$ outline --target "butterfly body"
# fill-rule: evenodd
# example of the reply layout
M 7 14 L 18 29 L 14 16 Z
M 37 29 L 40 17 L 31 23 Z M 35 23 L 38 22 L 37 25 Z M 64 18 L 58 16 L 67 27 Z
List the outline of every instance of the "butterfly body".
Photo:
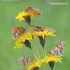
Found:
M 12 38 L 15 39 L 16 39 L 26 32 L 27 29 L 26 29 L 22 27 L 16 27 L 12 29 Z
M 65 42 L 64 41 L 60 43 L 54 48 L 49 52 L 49 54 L 54 56 L 55 55 L 59 56 L 63 56 L 64 54 Z
M 26 67 L 32 63 L 33 62 L 33 58 L 23 57 L 22 57 L 18 59 L 19 64 L 25 67 Z

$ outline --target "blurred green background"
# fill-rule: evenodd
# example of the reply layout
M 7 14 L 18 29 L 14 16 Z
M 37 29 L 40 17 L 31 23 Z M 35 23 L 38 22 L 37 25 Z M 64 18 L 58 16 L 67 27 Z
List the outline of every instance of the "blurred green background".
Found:
M 70 70 L 70 53 L 69 55 L 70 51 L 70 1 L 68 0 L 0 0 L 0 33 L 1 31 L 0 36 L 0 70 L 23 70 L 27 69 L 25 68 L 20 65 L 19 65 L 17 60 L 22 56 L 34 57 L 29 49 L 25 47 L 25 44 L 22 48 L 18 49 L 15 49 L 15 51 L 13 47 L 16 45 L 14 43 L 16 42 L 12 39 L 12 35 L 11 30 L 13 27 L 21 26 L 23 27 L 27 27 L 27 26 L 24 21 L 19 22 L 18 20 L 15 20 L 15 18 L 19 12 L 22 12 L 25 8 L 27 6 L 32 6 L 41 10 L 42 11 L 42 15 L 41 17 L 37 17 L 32 19 L 32 25 L 36 25 L 46 27 L 52 28 L 56 30 L 56 33 L 54 33 L 58 36 L 54 37 L 50 36 L 46 37 L 46 45 L 48 49 L 48 51 L 49 51 L 59 43 L 59 42 L 64 41 L 66 42 L 65 53 L 62 60 L 62 63 L 56 63 L 55 66 L 54 70 Z M 49 4 L 53 2 L 63 2 L 67 3 L 66 2 L 68 3 L 65 5 L 50 5 L 52 4 Z M 39 47 L 41 45 L 38 43 L 38 39 L 35 39 L 33 43 L 32 41 L 33 46 L 35 46 Z M 47 69 L 45 70 L 50 70 L 48 66 L 46 67 Z M 40 55 L 42 55 L 42 52 L 40 52 Z

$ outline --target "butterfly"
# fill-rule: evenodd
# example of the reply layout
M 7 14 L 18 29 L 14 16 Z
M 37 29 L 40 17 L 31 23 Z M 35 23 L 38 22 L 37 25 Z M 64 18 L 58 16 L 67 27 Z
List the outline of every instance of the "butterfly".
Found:
M 40 16 L 41 15 L 41 11 L 33 7 L 29 6 L 27 6 L 25 10 L 25 12 L 32 14 L 34 14 L 36 16 Z
M 15 40 L 16 39 L 26 32 L 27 29 L 26 29 L 22 27 L 14 27 L 16 28 L 12 28 L 12 38 Z
M 44 28 L 37 26 L 31 25 L 30 27 L 36 31 L 43 31 L 44 29 Z
M 23 57 L 22 57 L 18 59 L 18 63 L 23 66 L 26 67 L 32 63 L 33 62 L 33 58 Z
M 63 56 L 64 54 L 65 42 L 63 41 L 60 43 L 49 52 L 49 54 L 54 56 L 55 55 L 59 56 Z
M 47 30 L 48 32 L 52 32 L 54 30 L 51 28 L 45 28 L 37 26 L 31 25 L 30 27 L 36 31 L 39 31 L 37 32 Z

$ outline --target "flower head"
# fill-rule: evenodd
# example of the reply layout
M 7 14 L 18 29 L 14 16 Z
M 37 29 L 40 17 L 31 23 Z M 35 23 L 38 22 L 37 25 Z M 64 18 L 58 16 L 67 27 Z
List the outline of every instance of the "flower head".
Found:
M 63 58 L 59 58 L 61 57 L 55 55 L 53 56 L 54 55 L 50 55 L 46 57 L 45 62 L 49 64 L 49 66 L 51 69 L 52 70 L 53 70 L 54 66 L 54 62 L 58 62 L 62 63 L 61 59 Z
M 19 21 L 25 20 L 26 17 L 30 16 L 31 18 L 32 15 L 26 12 L 22 11 L 22 12 L 17 15 L 19 16 L 16 16 L 16 19 L 19 19 Z
M 54 56 L 50 55 L 46 57 L 45 61 L 46 63 L 53 62 L 58 62 L 62 63 L 61 58 L 62 60 L 62 58 L 58 56 Z
M 30 32 L 26 32 L 26 33 L 19 37 L 19 38 L 16 42 L 15 44 L 17 45 L 13 48 L 16 49 L 14 48 L 18 48 L 22 47 L 23 43 L 25 43 L 32 39 L 32 36 Z
M 33 13 L 26 12 L 22 11 L 22 12 L 17 15 L 19 16 L 16 16 L 16 19 L 19 19 L 19 21 L 25 20 L 25 21 L 29 26 L 31 22 L 31 17 L 36 17 L 37 15 Z
M 57 36 L 53 34 L 55 31 L 52 31 L 52 32 L 45 29 L 44 31 L 37 31 L 33 33 L 33 37 L 35 38 L 38 37 L 42 37 L 43 39 L 47 36 Z
M 22 11 L 22 12 L 19 13 L 18 16 L 14 17 L 17 19 L 19 19 L 19 21 L 25 20 L 29 17 L 34 17 L 38 16 L 34 13 L 31 13 Z
M 39 41 L 41 45 L 43 48 L 44 50 L 45 42 L 45 37 L 48 36 L 57 36 L 53 34 L 55 31 L 49 31 L 46 29 L 42 31 L 36 31 L 32 34 L 33 38 L 34 38 L 38 37 L 39 39 Z
M 28 66 L 28 70 L 34 70 L 36 67 L 37 69 L 42 66 L 40 65 L 45 61 L 43 60 L 39 60 L 34 63 Z

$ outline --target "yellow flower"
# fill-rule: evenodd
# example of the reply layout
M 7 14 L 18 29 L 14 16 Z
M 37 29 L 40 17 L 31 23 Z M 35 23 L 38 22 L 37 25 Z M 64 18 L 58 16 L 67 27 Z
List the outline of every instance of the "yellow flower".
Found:
M 19 13 L 18 16 L 15 17 L 17 20 L 18 18 L 20 22 L 21 21 L 27 19 L 29 17 L 35 17 L 35 14 L 22 11 L 22 12 Z
M 41 62 L 44 63 L 45 61 L 45 59 L 42 59 Z
M 33 69 L 38 68 L 42 66 L 40 65 L 44 62 L 41 60 L 39 60 L 34 63 L 30 65 L 29 65 L 27 69 L 30 70 L 35 70 Z M 36 70 L 37 70 L 38 69 L 36 69 Z
M 17 45 L 14 47 L 14 49 L 17 48 L 21 48 L 24 42 L 28 40 L 31 40 L 32 38 L 32 36 L 30 32 L 25 33 L 24 35 L 20 36 L 18 40 L 17 40 L 15 44 Z
M 62 58 L 58 56 L 54 56 L 50 55 L 46 57 L 45 61 L 46 63 L 53 62 L 58 62 L 62 63 L 61 58 L 62 60 Z
M 25 20 L 26 17 L 30 16 L 31 18 L 32 15 L 26 12 L 22 11 L 22 12 L 17 15 L 19 16 L 16 16 L 16 19 L 19 19 L 19 21 Z
M 45 29 L 44 31 L 37 31 L 33 33 L 33 38 L 40 37 L 42 37 L 44 40 L 45 36 L 57 36 L 53 34 L 55 31 L 52 31 L 52 32 Z

